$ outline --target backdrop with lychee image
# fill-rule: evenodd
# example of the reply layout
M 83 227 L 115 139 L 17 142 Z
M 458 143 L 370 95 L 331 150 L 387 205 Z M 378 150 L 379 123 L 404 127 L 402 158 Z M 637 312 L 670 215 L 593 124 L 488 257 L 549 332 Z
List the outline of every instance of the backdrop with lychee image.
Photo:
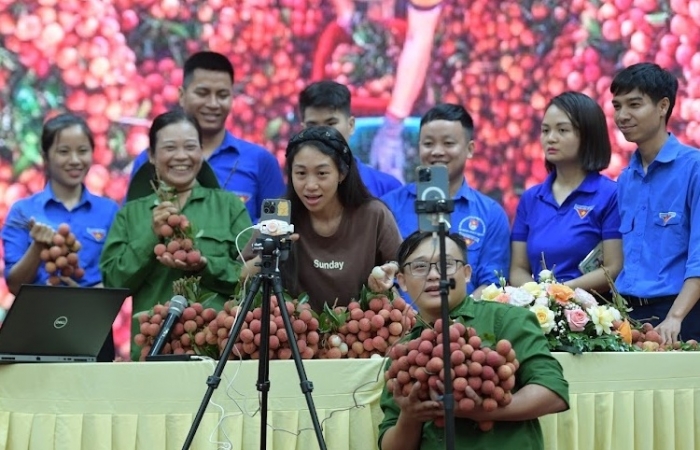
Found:
M 45 184 L 39 142 L 44 117 L 66 109 L 84 114 L 95 136 L 94 164 L 85 182 L 91 191 L 121 201 L 125 193 L 132 159 L 146 147 L 149 120 L 177 103 L 184 59 L 194 51 L 209 49 L 228 55 L 236 70 L 235 95 L 227 127 L 237 136 L 266 146 L 283 165 L 286 140 L 299 128 L 296 96 L 308 82 L 326 78 L 349 84 L 359 125 L 352 143 L 353 151 L 368 162 L 371 143 L 393 91 L 397 61 L 406 38 L 405 0 L 356 1 L 355 16 L 344 32 L 329 32 L 336 20 L 333 0 L 75 0 L 0 0 L 0 226 L 9 207 L 17 200 L 42 190 Z M 615 154 L 607 173 L 615 178 L 626 164 L 633 148 L 614 127 L 609 85 L 616 70 L 639 61 L 654 61 L 678 75 L 681 90 L 669 128 L 684 142 L 700 146 L 700 21 L 700 0 L 444 0 L 426 80 L 404 129 L 405 179 L 410 182 L 416 162 L 416 118 L 437 102 L 459 102 L 475 117 L 478 146 L 464 173 L 472 186 L 500 201 L 512 218 L 521 192 L 546 177 L 539 137 L 539 122 L 548 99 L 566 90 L 582 91 L 597 100 L 606 112 Z M 127 305 L 115 325 L 121 354 L 127 355 L 130 311 Z M 3 279 L 0 283 L 0 307 L 7 308 L 12 300 Z

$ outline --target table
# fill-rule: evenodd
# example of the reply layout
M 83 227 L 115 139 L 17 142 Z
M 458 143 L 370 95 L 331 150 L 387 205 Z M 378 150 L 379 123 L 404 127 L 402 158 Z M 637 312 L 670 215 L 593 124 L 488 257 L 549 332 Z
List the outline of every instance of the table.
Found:
M 61 364 L 24 364 L 0 366 L 0 450 L 163 450 L 180 449 L 206 388 L 206 378 L 215 370 L 213 361 L 169 363 Z M 541 418 L 547 450 L 695 450 L 700 448 L 700 353 L 592 353 L 583 355 L 556 354 L 570 383 L 571 411 Z M 306 375 L 314 384 L 313 396 L 329 450 L 367 450 L 376 448 L 377 427 L 382 415 L 378 403 L 382 386 L 381 377 L 382 359 L 365 360 L 305 360 Z M 253 415 L 257 405 L 257 362 L 230 361 L 212 400 L 220 406 L 210 405 L 194 442 L 193 450 L 235 449 L 240 450 L 258 449 L 259 415 Z M 293 361 L 273 361 L 271 365 L 270 415 L 267 432 L 269 449 L 318 449 L 304 397 L 301 392 Z M 217 441 L 231 446 L 218 446 Z

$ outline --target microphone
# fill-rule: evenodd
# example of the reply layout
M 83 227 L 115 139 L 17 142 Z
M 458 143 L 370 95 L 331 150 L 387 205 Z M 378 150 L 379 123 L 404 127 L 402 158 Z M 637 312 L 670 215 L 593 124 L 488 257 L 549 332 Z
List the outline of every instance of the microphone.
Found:
M 165 319 L 162 325 L 159 333 L 148 355 L 149 356 L 153 356 L 158 355 L 166 343 L 174 325 L 182 314 L 184 310 L 188 305 L 187 299 L 180 295 L 174 295 L 170 301 L 170 305 L 168 310 L 168 314 Z

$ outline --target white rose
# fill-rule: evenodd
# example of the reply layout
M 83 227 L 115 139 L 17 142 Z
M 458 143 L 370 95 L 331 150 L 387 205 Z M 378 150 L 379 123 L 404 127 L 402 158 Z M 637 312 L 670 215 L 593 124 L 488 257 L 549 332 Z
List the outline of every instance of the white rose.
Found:
M 576 288 L 574 292 L 574 298 L 575 302 L 582 306 L 584 310 L 585 309 L 593 307 L 598 306 L 598 303 L 594 297 L 594 296 L 585 290 L 580 288 Z
M 550 301 L 548 297 L 537 297 L 535 300 L 534 304 L 537 305 L 545 306 L 546 307 L 548 306 Z
M 552 281 L 554 280 L 554 275 L 552 271 L 548 270 L 542 270 L 539 274 L 538 276 L 539 282 L 543 282 Z
M 536 305 L 529 308 L 529 310 L 535 314 L 545 335 L 554 329 L 555 325 L 555 313 L 546 306 L 540 305 Z
M 495 284 L 493 283 L 488 286 L 484 288 L 481 294 L 481 300 L 492 301 L 502 293 L 502 290 Z
M 535 297 L 527 291 L 521 288 L 516 289 L 514 288 L 509 292 L 510 296 L 509 303 L 516 306 L 526 306 L 530 304 L 534 301 Z

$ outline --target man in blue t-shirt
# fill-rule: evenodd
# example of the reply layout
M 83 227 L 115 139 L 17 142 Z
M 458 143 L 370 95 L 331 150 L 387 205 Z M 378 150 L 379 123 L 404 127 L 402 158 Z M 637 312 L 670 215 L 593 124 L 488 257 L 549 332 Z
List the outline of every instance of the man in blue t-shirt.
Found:
M 301 118 L 304 127 L 324 125 L 336 128 L 348 142 L 354 130 L 356 120 L 351 114 L 351 95 L 349 90 L 346 86 L 333 81 L 319 81 L 309 85 L 301 92 L 298 99 Z M 386 193 L 401 187 L 401 183 L 393 176 L 377 170 L 362 162 L 355 155 L 355 159 L 362 180 L 372 195 L 379 198 Z
M 618 193 L 624 261 L 622 270 L 616 281 L 617 288 L 633 309 L 631 316 L 636 319 L 658 318 L 650 320 L 666 343 L 676 342 L 679 332 L 683 340 L 700 339 L 700 307 L 696 304 L 700 296 L 700 152 L 695 148 L 683 144 L 672 134 L 667 132 L 667 124 L 675 104 L 678 82 L 674 75 L 655 64 L 642 63 L 631 66 L 616 74 L 610 89 L 613 95 L 614 121 L 628 142 L 638 144 L 628 166 L 618 178 Z
M 223 55 L 215 52 L 203 51 L 194 54 L 185 62 L 183 72 L 183 85 L 180 89 L 180 106 L 197 120 L 202 130 L 202 145 L 204 154 L 215 173 L 222 189 L 228 190 L 239 196 L 244 203 L 254 223 L 259 220 L 262 201 L 267 198 L 278 198 L 284 194 L 285 185 L 278 162 L 274 155 L 261 146 L 237 138 L 225 129 L 225 123 L 232 107 L 233 95 L 234 70 L 230 61 Z M 134 161 L 131 175 L 132 179 L 138 169 L 149 160 L 147 151 L 143 151 Z
M 450 195 L 454 201 L 454 210 L 451 214 L 451 231 L 460 233 L 467 244 L 468 260 L 473 269 L 473 274 L 467 287 L 467 292 L 475 298 L 479 298 L 483 288 L 492 283 L 498 283 L 500 274 L 507 275 L 510 261 L 509 223 L 504 209 L 494 200 L 468 186 L 464 174 L 465 163 L 473 154 L 475 145 L 474 140 L 474 124 L 472 118 L 462 106 L 451 104 L 439 104 L 427 112 L 421 119 L 419 135 L 419 157 L 422 165 L 446 164 L 448 170 Z M 381 198 L 393 213 L 400 231 L 404 239 L 419 228 L 418 216 L 415 212 L 416 185 L 412 183 L 390 193 Z

